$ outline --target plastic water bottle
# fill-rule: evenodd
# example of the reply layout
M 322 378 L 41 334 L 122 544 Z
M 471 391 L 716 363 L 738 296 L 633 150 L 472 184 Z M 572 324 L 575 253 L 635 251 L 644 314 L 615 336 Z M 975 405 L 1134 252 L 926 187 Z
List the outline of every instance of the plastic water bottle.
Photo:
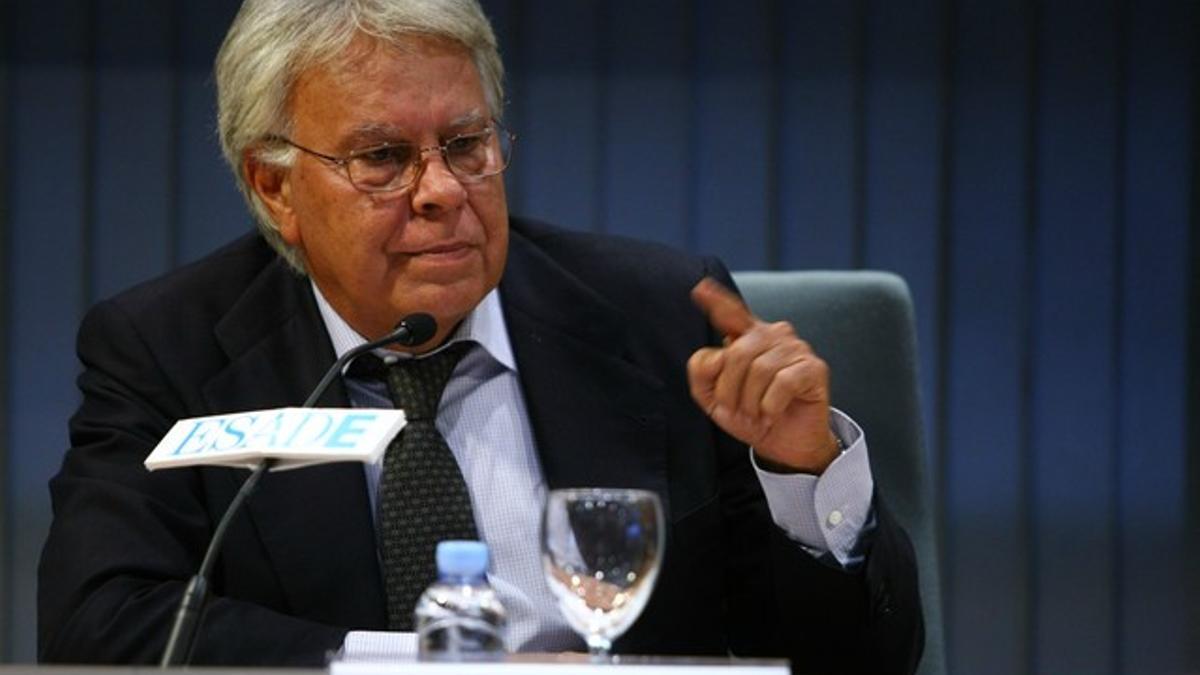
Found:
M 439 579 L 422 594 L 415 608 L 415 624 L 418 636 L 418 655 L 421 660 L 440 661 L 481 661 L 502 659 L 505 653 L 506 612 L 491 586 L 487 583 L 488 550 L 486 545 L 477 541 L 443 541 L 437 546 L 436 556 Z

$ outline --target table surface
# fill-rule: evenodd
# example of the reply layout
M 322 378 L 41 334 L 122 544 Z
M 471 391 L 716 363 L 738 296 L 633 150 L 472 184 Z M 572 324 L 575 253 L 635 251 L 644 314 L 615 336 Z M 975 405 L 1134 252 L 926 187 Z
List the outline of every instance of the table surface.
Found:
M 592 664 L 586 654 L 568 653 L 564 654 L 513 654 L 502 662 L 481 664 L 437 663 L 340 663 L 325 669 L 191 666 L 185 669 L 197 675 L 211 674 L 229 675 L 238 671 L 259 675 L 317 675 L 335 672 L 345 675 L 402 675 L 408 673 L 466 673 L 465 669 L 481 673 L 582 673 L 606 671 L 627 675 L 637 675 L 641 673 L 730 673 L 760 673 L 764 675 L 789 672 L 786 661 L 758 659 L 731 659 L 700 657 L 655 657 L 621 656 L 612 664 Z M 144 675 L 162 670 L 156 666 L 0 664 L 0 675 Z

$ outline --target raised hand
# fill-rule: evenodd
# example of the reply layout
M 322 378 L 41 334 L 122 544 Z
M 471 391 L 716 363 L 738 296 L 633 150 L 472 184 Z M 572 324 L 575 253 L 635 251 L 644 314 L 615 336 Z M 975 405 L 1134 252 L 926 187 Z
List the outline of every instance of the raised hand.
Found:
M 770 470 L 821 474 L 838 454 L 838 446 L 829 426 L 829 371 L 826 363 L 804 342 L 787 322 L 767 323 L 758 319 L 738 296 L 711 278 L 702 279 L 691 291 L 692 300 L 706 313 L 712 326 L 724 337 L 724 345 L 698 349 L 686 364 L 692 397 L 716 424 L 726 432 L 753 447 L 759 460 Z

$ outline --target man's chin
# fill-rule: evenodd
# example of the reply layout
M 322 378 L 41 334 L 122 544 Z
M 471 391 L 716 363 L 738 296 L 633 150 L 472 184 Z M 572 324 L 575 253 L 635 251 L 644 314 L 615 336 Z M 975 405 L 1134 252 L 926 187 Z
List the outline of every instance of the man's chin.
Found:
M 445 329 L 452 329 L 475 308 L 492 288 L 481 281 L 472 281 L 447 285 L 437 284 L 424 284 L 419 287 L 401 292 L 394 306 L 404 308 L 400 318 L 416 312 L 427 313 L 433 316 L 438 324 L 439 334 Z

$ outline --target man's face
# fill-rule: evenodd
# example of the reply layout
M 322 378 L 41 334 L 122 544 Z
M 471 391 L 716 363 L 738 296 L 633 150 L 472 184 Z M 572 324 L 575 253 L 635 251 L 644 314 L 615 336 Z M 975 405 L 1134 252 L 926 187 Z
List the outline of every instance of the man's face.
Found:
M 404 316 L 415 311 L 431 313 L 439 322 L 435 345 L 499 282 L 507 254 L 508 220 L 505 192 L 500 175 L 465 184 L 452 174 L 437 151 L 424 153 L 426 164 L 416 184 L 402 192 L 370 194 L 357 190 L 340 167 L 301 151 L 279 184 L 278 209 L 271 205 L 284 240 L 302 253 L 309 273 L 334 309 L 368 340 L 388 332 Z M 291 95 L 292 141 L 328 155 L 343 156 L 354 151 L 402 141 L 424 147 L 435 146 L 456 135 L 480 130 L 491 119 L 479 76 L 467 51 L 456 44 L 428 39 L 413 39 L 400 50 L 361 39 L 350 47 L 350 59 L 333 66 L 310 69 L 300 77 Z

